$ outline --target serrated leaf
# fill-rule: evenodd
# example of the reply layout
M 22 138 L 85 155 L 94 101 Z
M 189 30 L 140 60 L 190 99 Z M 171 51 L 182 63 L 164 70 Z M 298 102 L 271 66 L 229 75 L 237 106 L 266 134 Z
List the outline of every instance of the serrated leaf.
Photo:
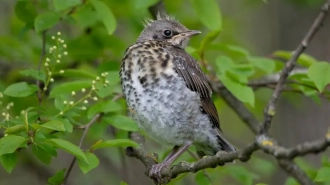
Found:
M 61 185 L 63 181 L 65 176 L 64 177 L 64 172 L 67 170 L 63 169 L 59 171 L 58 172 L 48 179 L 48 181 L 49 185 Z
M 53 0 L 54 8 L 59 11 L 61 11 L 66 9 L 71 8 L 80 4 L 81 4 L 81 1 L 79 0 Z
M 194 9 L 197 14 L 197 16 L 200 20 L 208 29 L 213 30 L 221 30 L 222 28 L 222 16 L 220 11 L 219 6 L 215 0 L 191 0 L 192 5 Z
M 115 31 L 116 27 L 116 21 L 114 16 L 112 12 L 108 6 L 101 1 L 96 0 L 92 0 L 90 1 L 96 10 L 99 16 L 102 20 L 107 30 L 108 34 L 112 34 Z
M 30 85 L 25 82 L 20 82 L 18 83 L 12 84 L 5 89 L 3 93 L 8 96 L 15 97 L 25 97 L 30 95 L 38 91 L 38 87 L 35 85 Z
M 275 61 L 274 61 L 271 59 L 266 58 L 262 57 L 248 57 L 248 61 L 256 67 L 261 70 L 265 72 L 267 73 L 265 74 L 270 74 L 274 72 L 275 70 Z
M 35 79 L 41 80 L 41 81 L 45 82 L 46 80 L 46 76 L 44 72 L 45 71 L 40 71 L 32 69 L 28 69 L 26 70 L 21 70 L 20 73 L 21 75 L 26 76 L 30 76 L 34 78 Z
M 94 150 L 102 148 L 119 147 L 130 147 L 128 146 L 135 147 L 139 147 L 139 144 L 134 141 L 127 139 L 114 139 L 112 140 L 102 141 L 94 145 L 93 146 L 93 150 Z
M 40 147 L 37 145 L 33 145 L 32 147 L 32 151 L 35 156 L 37 156 L 37 158 L 41 161 L 46 164 L 50 164 L 52 156 L 52 155 L 45 150 L 41 147 Z
M 312 80 L 320 92 L 323 92 L 324 88 L 330 83 L 330 64 L 326 62 L 320 62 L 313 64 L 308 70 L 308 74 L 307 72 L 308 77 Z
M 9 173 L 13 172 L 12 171 L 15 167 L 17 163 L 17 157 L 16 153 L 12 153 L 8 154 L 5 154 L 0 156 L 0 162 L 4 169 Z
M 50 96 L 53 97 L 57 95 L 63 94 L 67 94 L 72 92 L 73 91 L 79 91 L 83 88 L 86 88 L 91 87 L 92 83 L 92 81 L 90 80 L 79 80 L 71 82 L 63 83 L 53 88 L 50 93 Z
M 37 16 L 34 22 L 34 26 L 37 33 L 41 33 L 40 32 L 51 28 L 58 23 L 60 19 L 60 15 L 58 13 L 54 12 L 44 12 L 46 13 L 42 13 Z
M 85 155 L 79 147 L 68 141 L 60 139 L 48 139 L 50 140 L 46 140 L 46 142 L 71 154 L 82 160 L 83 160 L 88 163 L 87 159 Z
M 0 139 L 0 156 L 4 154 L 12 153 L 16 151 L 16 149 L 20 147 L 22 144 L 26 142 L 26 139 L 24 137 L 13 135 L 7 135 L 9 136 L 5 136 Z
M 129 131 L 138 131 L 139 129 L 135 122 L 131 119 L 128 117 L 121 115 L 116 115 L 112 116 L 105 116 L 104 119 L 106 122 L 119 129 Z
M 85 174 L 89 172 L 91 170 L 95 168 L 99 165 L 99 159 L 92 153 L 89 152 L 85 153 L 85 154 L 88 161 L 88 163 L 87 163 L 84 161 L 79 159 L 77 160 L 78 162 L 79 167 L 82 171 Z
M 50 120 L 52 121 L 49 121 L 41 125 L 40 126 L 44 128 L 46 128 L 57 131 L 65 131 L 65 129 L 63 123 L 59 121 L 55 120 Z
M 240 83 L 232 79 L 225 74 L 221 75 L 218 75 L 219 78 L 224 85 L 236 98 L 245 103 L 247 103 L 251 106 L 254 107 L 255 97 L 254 98 L 254 93 L 251 87 L 249 87 L 246 85 Z

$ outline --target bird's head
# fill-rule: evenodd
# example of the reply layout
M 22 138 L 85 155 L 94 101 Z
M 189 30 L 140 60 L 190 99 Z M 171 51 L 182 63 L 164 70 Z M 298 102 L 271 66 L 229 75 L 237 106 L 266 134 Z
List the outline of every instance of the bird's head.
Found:
M 187 45 L 190 39 L 190 37 L 201 33 L 200 31 L 194 30 L 190 30 L 188 29 L 177 21 L 172 18 L 168 16 L 162 17 L 158 15 L 156 20 L 145 20 L 144 25 L 146 26 L 136 41 L 141 42 L 151 40 L 155 40 L 168 42 L 173 45 L 181 48 L 185 48 Z

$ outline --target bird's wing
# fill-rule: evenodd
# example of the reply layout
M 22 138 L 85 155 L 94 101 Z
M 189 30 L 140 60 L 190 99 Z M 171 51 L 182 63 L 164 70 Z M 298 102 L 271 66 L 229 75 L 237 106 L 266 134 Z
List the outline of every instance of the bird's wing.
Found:
M 213 125 L 220 130 L 220 124 L 218 114 L 215 106 L 211 98 L 212 94 L 211 86 L 210 87 L 204 74 L 198 65 L 196 60 L 187 53 L 184 49 L 173 47 L 169 47 L 169 52 L 175 57 L 173 62 L 175 67 L 176 72 L 183 78 L 188 88 L 193 91 L 199 93 L 201 101 L 201 105 L 202 111 L 208 115 Z

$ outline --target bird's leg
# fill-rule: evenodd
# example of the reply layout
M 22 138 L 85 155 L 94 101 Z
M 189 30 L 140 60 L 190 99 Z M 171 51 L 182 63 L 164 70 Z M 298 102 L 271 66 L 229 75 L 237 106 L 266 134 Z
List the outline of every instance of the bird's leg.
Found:
M 167 167 L 173 162 L 183 153 L 189 148 L 192 143 L 193 142 L 187 142 L 186 144 L 180 147 L 179 146 L 175 146 L 162 163 L 157 164 L 153 165 L 149 172 L 149 176 L 151 177 L 155 177 L 159 183 L 159 180 L 160 182 L 162 176 L 161 175 L 161 171 L 162 169 Z

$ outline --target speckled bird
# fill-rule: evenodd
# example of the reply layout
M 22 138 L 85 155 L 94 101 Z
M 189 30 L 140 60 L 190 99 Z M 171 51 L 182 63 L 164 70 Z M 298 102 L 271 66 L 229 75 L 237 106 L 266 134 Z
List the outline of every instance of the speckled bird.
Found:
M 169 154 L 162 163 L 154 165 L 148 174 L 151 176 L 160 176 L 160 172 L 163 168 L 168 166 L 178 157 L 192 145 L 196 146 L 197 154 L 201 157 L 208 155 L 213 155 L 220 151 L 231 152 L 236 150 L 235 147 L 222 137 L 217 110 L 211 98 L 212 92 L 206 78 L 195 59 L 186 52 L 185 49 L 191 37 L 200 34 L 200 31 L 190 30 L 169 16 L 162 17 L 158 16 L 156 20 L 147 20 L 144 29 L 138 38 L 136 43 L 127 48 L 125 55 L 122 61 L 120 74 L 123 92 L 125 96 L 130 114 L 140 128 L 161 144 L 174 146 L 173 150 Z

